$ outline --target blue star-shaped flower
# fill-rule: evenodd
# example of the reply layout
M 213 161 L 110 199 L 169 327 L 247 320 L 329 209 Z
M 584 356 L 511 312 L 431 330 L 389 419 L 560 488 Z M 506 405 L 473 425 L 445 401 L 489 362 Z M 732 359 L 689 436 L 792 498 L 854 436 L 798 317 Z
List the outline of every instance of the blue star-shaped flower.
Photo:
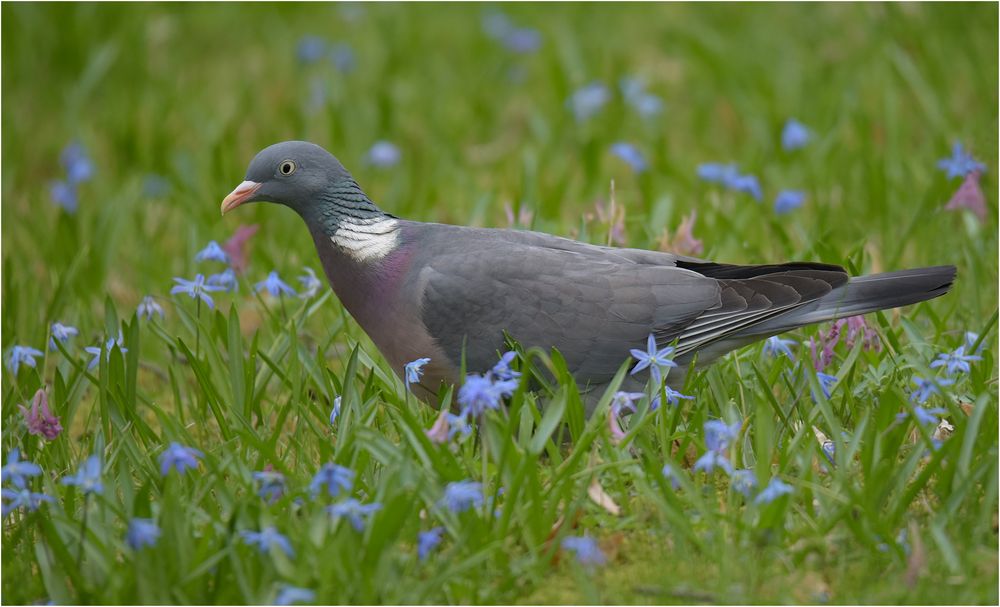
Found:
M 913 407 L 913 414 L 919 424 L 928 425 L 937 425 L 940 421 L 937 416 L 947 413 L 947 409 L 940 407 L 926 409 L 918 404 Z M 896 415 L 896 421 L 904 421 L 908 415 L 905 411 Z
M 204 275 L 200 274 L 195 275 L 195 279 L 190 281 L 182 278 L 176 277 L 174 279 L 178 284 L 171 288 L 170 293 L 175 294 L 182 293 L 187 294 L 193 299 L 199 299 L 207 304 L 210 308 L 214 308 L 214 302 L 212 298 L 208 293 L 214 291 L 218 291 L 222 288 L 207 283 Z
M 585 535 L 583 536 L 572 536 L 566 537 L 562 540 L 561 545 L 563 549 L 574 553 L 579 563 L 586 566 L 603 565 L 606 561 L 606 557 L 600 549 L 596 541 L 590 537 Z
M 150 547 L 155 546 L 161 534 L 161 530 L 151 519 L 141 518 L 133 518 L 129 523 L 125 540 L 127 545 L 133 550 L 139 550 L 145 547 Z
M 313 478 L 310 484 L 310 490 L 314 496 L 319 494 L 321 490 L 324 486 L 329 496 L 336 497 L 342 491 L 346 493 L 352 489 L 355 475 L 354 471 L 348 468 L 331 463 L 324 464 Z
M 466 381 L 459 390 L 457 400 L 459 404 L 463 406 L 462 412 L 473 417 L 478 417 L 488 409 L 499 409 L 501 398 L 512 393 L 517 386 L 517 382 L 513 380 L 494 382 L 491 378 L 475 374 L 471 374 L 466 377 Z
M 26 488 L 27 484 L 26 478 L 41 475 L 42 469 L 36 464 L 29 461 L 20 459 L 20 452 L 18 448 L 14 448 L 8 454 L 6 463 L 0 470 L 0 480 L 4 483 L 10 482 L 16 487 L 20 489 Z
M 632 392 L 618 391 L 613 396 L 610 406 L 611 411 L 616 416 L 627 410 L 634 413 L 636 411 L 635 402 L 642 398 L 645 394 L 641 392 Z
M 444 527 L 436 527 L 418 534 L 418 543 L 417 547 L 418 553 L 418 559 L 425 560 L 429 555 L 441 542 L 444 531 Z
M 770 503 L 782 496 L 787 495 L 793 492 L 793 487 L 774 476 L 765 488 L 758 495 L 754 501 L 757 504 L 763 504 Z
M 757 177 L 750 174 L 740 174 L 728 179 L 725 184 L 730 189 L 739 192 L 748 194 L 759 202 L 763 197 L 761 186 Z
M 677 406 L 680 399 L 689 400 L 694 400 L 694 396 L 685 395 L 673 389 L 669 386 L 664 385 L 663 388 L 667 403 L 673 406 Z M 655 411 L 660 407 L 660 397 L 658 393 L 650 403 L 650 410 Z
M 336 420 L 339 416 L 341 412 L 342 396 L 338 396 L 334 400 L 334 404 L 329 417 L 330 425 L 335 425 Z
M 13 489 L 3 488 L 0 494 L 3 500 L 9 500 L 2 504 L 2 516 L 5 517 L 13 511 L 22 507 L 26 508 L 30 511 L 34 511 L 38 509 L 43 502 L 53 503 L 56 502 L 54 498 L 43 493 L 39 493 L 33 492 L 25 488 L 19 489 Z
M 6 365 L 11 372 L 16 376 L 21 365 L 23 365 L 35 368 L 36 364 L 35 358 L 43 356 L 43 352 L 34 348 L 26 346 L 14 345 L 8 353 L 6 361 Z
M 634 145 L 624 142 L 616 142 L 610 146 L 611 153 L 624 161 L 631 167 L 634 172 L 639 173 L 645 171 L 648 167 L 645 159 L 640 151 Z
M 152 320 L 154 315 L 159 315 L 161 319 L 165 317 L 164 311 L 161 305 L 150 295 L 145 295 L 137 307 L 137 317 Z
M 728 474 L 732 473 L 733 469 L 732 465 L 724 453 L 714 450 L 709 450 L 696 461 L 693 467 L 694 471 L 703 471 L 707 474 L 711 474 L 717 466 Z
M 540 32 L 534 28 L 522 27 L 515 27 L 506 32 L 501 40 L 505 48 L 515 53 L 526 54 L 535 52 L 541 47 L 542 39 Z
M 432 359 L 425 357 L 419 358 L 404 365 L 404 372 L 406 388 L 409 392 L 411 384 L 418 383 L 423 373 L 423 367 Z
M 451 482 L 446 486 L 444 496 L 442 501 L 445 506 L 453 512 L 460 513 L 474 507 L 478 508 L 482 506 L 484 500 L 482 483 L 471 481 L 459 481 L 455 482 Z
M 965 346 L 969 351 L 975 350 L 974 353 L 979 354 L 985 346 L 985 340 L 981 342 L 980 341 L 977 348 L 976 344 L 979 340 L 979 334 L 971 331 L 966 331 L 964 339 Z
M 836 383 L 837 379 L 835 376 L 820 372 L 816 372 L 816 376 L 821 389 L 826 398 L 829 399 L 831 395 L 833 387 Z
M 742 422 L 735 422 L 731 424 L 727 424 L 721 420 L 708 420 L 704 425 L 706 453 L 697 460 L 694 466 L 694 471 L 703 471 L 709 474 L 713 472 L 716 467 L 720 468 L 729 475 L 734 469 L 726 456 L 725 451 L 736 439 L 742 426 Z
M 288 585 L 283 585 L 277 594 L 275 600 L 275 605 L 282 606 L 289 606 L 297 603 L 308 604 L 315 602 L 316 594 L 314 590 Z
M 223 263 L 229 263 L 229 256 L 215 240 L 209 242 L 207 246 L 196 254 L 195 259 L 196 262 L 209 261 L 215 261 Z
M 933 394 L 940 394 L 940 387 L 953 384 L 955 380 L 949 379 L 926 379 L 914 375 L 913 380 L 917 387 L 911 394 L 911 400 L 915 400 L 918 404 L 922 404 L 928 400 Z
M 264 469 L 266 470 L 253 472 L 252 477 L 259 484 L 258 495 L 270 504 L 280 499 L 284 494 L 286 481 L 284 475 L 277 471 Z
M 288 538 L 276 530 L 274 526 L 269 526 L 258 532 L 247 530 L 240 531 L 239 535 L 244 541 L 248 545 L 257 547 L 260 552 L 266 554 L 271 552 L 274 547 L 279 548 L 290 557 L 294 557 L 294 551 Z
M 751 493 L 758 487 L 757 478 L 752 470 L 743 469 L 734 470 L 731 476 L 730 487 L 735 491 L 740 493 L 746 497 L 750 497 Z
M 446 441 L 452 441 L 455 435 L 460 433 L 464 436 L 469 436 L 472 430 L 472 426 L 466 413 L 461 413 L 457 415 L 448 412 L 444 414 L 447 425 L 447 434 L 445 438 Z M 436 442 L 444 442 L 440 440 Z
M 952 156 L 938 160 L 937 167 L 946 172 L 949 179 L 956 177 L 963 177 L 975 171 L 985 172 L 986 168 L 984 164 L 976 160 L 970 153 L 966 152 L 960 142 L 955 141 L 952 150 Z
M 971 370 L 970 362 L 982 360 L 981 356 L 965 354 L 965 344 L 952 352 L 948 353 L 939 354 L 936 360 L 930 363 L 930 368 L 946 367 L 948 374 L 952 375 L 960 372 L 969 373 Z
M 514 26 L 509 17 L 498 9 L 492 9 L 484 12 L 481 18 L 481 26 L 484 32 L 492 39 L 499 40 Z
M 120 336 L 117 338 L 109 338 L 105 343 L 103 347 L 105 354 L 106 360 L 110 360 L 110 355 L 113 348 L 117 346 L 121 353 L 123 354 L 128 352 L 128 348 L 124 347 L 122 337 Z M 99 365 L 102 348 L 99 346 L 90 346 L 83 349 L 88 353 L 92 355 L 92 359 L 88 364 L 88 369 L 93 369 Z
M 731 424 L 727 424 L 721 420 L 708 420 L 703 426 L 705 438 L 706 448 L 712 451 L 723 451 L 735 441 L 742 426 L 742 422 L 735 422 Z
M 301 64 L 311 64 L 320 61 L 326 53 L 326 42 L 321 38 L 317 36 L 305 36 L 299 39 L 296 51 L 297 58 Z
M 805 192 L 796 190 L 782 190 L 776 197 L 774 203 L 774 210 L 777 215 L 785 214 L 800 207 L 804 202 L 806 197 Z
M 73 214 L 77 211 L 78 205 L 78 200 L 76 186 L 60 180 L 50 182 L 49 187 L 50 197 L 55 204 L 63 209 L 68 213 Z
M 211 275 L 206 279 L 206 284 L 216 287 L 220 290 L 228 292 L 234 292 L 238 290 L 239 282 L 234 270 L 232 268 L 228 268 L 222 272 Z
M 835 464 L 835 454 L 836 450 L 834 441 L 827 440 L 822 443 L 821 448 L 824 455 L 828 460 L 831 464 Z
M 309 299 L 316 295 L 322 284 L 316 275 L 312 268 L 306 267 L 303 270 L 307 273 L 296 278 L 303 286 L 303 290 L 301 291 L 299 296 L 304 299 Z
M 677 471 L 673 465 L 668 462 L 663 467 L 661 472 L 664 478 L 670 481 L 672 489 L 676 491 L 681 485 Z
M 713 183 L 725 184 L 739 175 L 739 170 L 737 164 L 709 163 L 704 163 L 697 166 L 697 174 L 699 178 L 705 181 Z
M 517 356 L 517 351 L 508 351 L 503 354 L 497 364 L 490 371 L 491 375 L 496 379 L 503 381 L 513 380 L 521 376 L 521 373 L 511 369 L 510 365 Z
M 175 469 L 179 474 L 184 474 L 187 469 L 192 469 L 197 468 L 199 458 L 203 457 L 203 453 L 196 449 L 184 446 L 176 442 L 171 442 L 167 449 L 159 455 L 159 460 L 161 467 L 161 475 L 166 476 L 171 469 Z
M 790 151 L 801 148 L 808 144 L 811 138 L 811 131 L 801 123 L 794 119 L 789 119 L 784 126 L 781 135 L 782 146 L 786 151 Z
M 103 349 L 106 354 L 106 357 L 110 357 L 110 353 L 116 345 L 123 354 L 128 352 L 128 349 L 122 345 L 122 337 L 118 338 L 109 338 L 105 343 Z M 88 364 L 88 369 L 92 369 L 98 366 L 102 349 L 100 346 L 92 346 L 84 348 L 85 352 L 91 354 L 93 358 L 91 360 Z
M 668 369 L 677 366 L 670 357 L 675 350 L 671 345 L 658 350 L 655 337 L 651 332 L 647 339 L 647 347 L 646 351 L 635 349 L 630 350 L 631 355 L 639 362 L 632 369 L 630 374 L 633 375 L 644 369 L 649 368 L 654 384 L 659 385 L 663 377 L 662 369 Z
M 388 141 L 380 140 L 374 143 L 367 153 L 366 160 L 368 164 L 375 167 L 384 168 L 395 166 L 401 159 L 401 151 L 396 145 Z
M 790 359 L 795 359 L 790 347 L 794 345 L 798 345 L 796 341 L 791 339 L 783 339 L 776 335 L 767 339 L 764 343 L 763 352 L 769 356 L 776 357 L 783 354 Z
M 663 101 L 659 96 L 649 93 L 644 93 L 636 97 L 627 101 L 636 111 L 641 117 L 649 119 L 659 115 L 663 110 L 665 105 Z
M 265 290 L 273 297 L 279 297 L 283 295 L 295 296 L 296 292 L 282 280 L 276 271 L 271 271 L 266 279 L 255 284 L 255 292 L 259 292 Z
M 79 468 L 75 475 L 64 477 L 61 482 L 65 485 L 76 486 L 85 494 L 98 493 L 103 493 L 103 485 L 101 479 L 102 467 L 100 457 L 96 455 L 92 455 Z
M 583 122 L 599 112 L 610 99 L 610 95 L 607 88 L 602 84 L 598 82 L 593 82 L 579 89 L 572 94 L 567 101 L 566 104 L 578 122 Z
M 65 343 L 74 336 L 78 335 L 79 332 L 77 328 L 57 322 L 56 322 L 51 325 L 50 330 L 51 335 L 50 340 L 50 350 L 56 350 L 55 340 Z
M 361 504 L 358 500 L 351 498 L 338 503 L 328 506 L 327 511 L 332 518 L 347 518 L 354 529 L 359 532 L 363 531 L 365 520 L 382 507 L 380 503 Z
M 355 53 L 351 46 L 345 43 L 336 43 L 330 50 L 329 55 L 329 59 L 334 66 L 336 70 L 342 73 L 350 73 L 355 69 L 356 63 Z
M 662 112 L 664 108 L 663 100 L 659 97 L 653 94 L 646 92 L 644 83 L 638 79 L 626 77 L 619 80 L 619 87 L 623 97 L 628 105 L 629 105 L 643 118 L 653 118 Z
M 65 147 L 60 156 L 60 161 L 66 171 L 68 183 L 74 185 L 90 179 L 94 173 L 93 165 L 88 156 L 84 147 L 79 142 L 73 142 Z

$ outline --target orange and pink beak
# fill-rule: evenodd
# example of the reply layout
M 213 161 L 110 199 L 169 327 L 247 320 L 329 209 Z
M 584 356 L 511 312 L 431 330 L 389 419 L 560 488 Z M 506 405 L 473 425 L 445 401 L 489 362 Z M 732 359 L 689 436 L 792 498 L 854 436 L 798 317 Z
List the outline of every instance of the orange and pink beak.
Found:
M 249 201 L 260 188 L 262 184 L 257 182 L 249 181 L 243 181 L 228 195 L 224 199 L 221 206 L 221 213 L 224 215 L 231 210 Z

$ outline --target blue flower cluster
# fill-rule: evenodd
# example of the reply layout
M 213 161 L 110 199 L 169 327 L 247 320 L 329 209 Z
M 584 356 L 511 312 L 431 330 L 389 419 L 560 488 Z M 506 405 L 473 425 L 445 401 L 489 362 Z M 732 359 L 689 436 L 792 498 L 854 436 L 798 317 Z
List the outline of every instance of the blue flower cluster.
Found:
M 496 9 L 483 14 L 482 24 L 483 30 L 488 36 L 501 44 L 508 50 L 514 53 L 523 54 L 533 53 L 539 49 L 542 43 L 542 38 L 540 32 L 533 28 L 516 26 L 508 16 Z
M 8 454 L 6 463 L 2 468 L 2 482 L 6 485 L 2 489 L 2 514 L 4 518 L 19 509 L 30 511 L 38 510 L 43 503 L 55 503 L 55 499 L 47 494 L 33 491 L 29 486 L 31 478 L 40 476 L 42 472 L 41 466 L 20 458 L 20 449 L 14 448 Z M 97 455 L 92 455 L 84 461 L 75 474 L 61 478 L 61 483 L 68 486 L 74 486 L 86 496 L 104 493 L 101 458 Z M 124 541 L 131 549 L 136 550 L 155 545 L 161 531 L 151 519 L 134 518 L 130 520 Z
M 174 278 L 175 284 L 170 290 L 170 294 L 184 294 L 213 309 L 215 305 L 214 298 L 209 294 L 216 292 L 236 292 L 239 288 L 239 279 L 236 272 L 246 263 L 243 259 L 234 259 L 234 255 L 245 258 L 245 254 L 229 243 L 222 247 L 215 241 L 211 241 L 195 255 L 195 262 L 215 262 L 224 263 L 230 266 L 220 272 L 207 276 L 198 272 L 192 281 L 179 277 Z M 297 295 L 296 291 L 283 280 L 277 271 L 271 271 L 265 279 L 254 284 L 254 293 L 265 293 L 274 298 L 293 297 Z M 298 277 L 299 282 L 303 285 L 304 291 L 298 296 L 306 300 L 314 297 L 322 285 L 312 268 L 305 268 L 306 274 Z M 137 308 L 138 317 L 150 320 L 156 315 L 164 317 L 163 309 L 152 296 L 146 295 Z
M 756 175 L 742 173 L 735 163 L 704 163 L 697 166 L 697 176 L 707 182 L 719 184 L 732 191 L 747 194 L 759 202 L 763 200 L 763 189 Z M 781 135 L 781 144 L 785 151 L 790 152 L 804 147 L 811 141 L 812 133 L 806 126 L 794 119 L 789 119 L 784 125 Z M 804 205 L 806 193 L 800 190 L 781 190 L 774 199 L 774 212 L 779 215 L 788 213 Z
M 459 415 L 443 412 L 435 426 L 428 431 L 428 436 L 436 442 L 444 442 L 451 439 L 457 432 L 469 434 L 472 420 L 480 418 L 485 411 L 491 409 L 499 409 L 502 399 L 511 396 L 517 388 L 520 373 L 514 370 L 510 366 L 517 354 L 512 351 L 504 354 L 496 365 L 484 375 L 476 374 L 469 374 L 458 392 L 457 401 L 461 408 Z M 405 365 L 404 371 L 407 388 L 420 379 L 423 368 L 431 359 L 421 358 Z
M 904 421 L 911 413 L 918 424 L 929 425 L 936 425 L 940 423 L 938 416 L 947 413 L 947 409 L 940 407 L 926 408 L 922 406 L 935 395 L 941 395 L 941 388 L 953 385 L 958 375 L 971 373 L 971 363 L 982 360 L 978 353 L 983 346 L 977 334 L 968 331 L 965 337 L 965 342 L 954 350 L 940 354 L 928 365 L 933 369 L 943 369 L 948 377 L 936 377 L 926 378 L 919 376 L 914 376 L 912 380 L 915 386 L 910 395 L 912 403 L 912 411 L 899 413 L 897 417 L 897 421 Z M 977 348 L 972 355 L 965 353 Z
M 49 184 L 52 201 L 67 212 L 71 214 L 76 213 L 78 206 L 78 185 L 92 178 L 94 173 L 94 167 L 84 147 L 79 142 L 73 142 L 64 148 L 60 155 L 60 162 L 65 172 L 65 179 L 54 181 Z
M 763 193 L 758 179 L 754 175 L 741 173 L 738 166 L 732 163 L 728 164 L 718 163 L 704 163 L 697 166 L 697 174 L 699 178 L 705 181 L 722 185 L 728 189 L 749 195 L 759 202 L 763 199 Z
M 348 73 L 354 70 L 356 66 L 356 59 L 355 54 L 351 46 L 345 43 L 329 43 L 324 39 L 318 36 L 304 36 L 299 40 L 296 51 L 296 56 L 301 65 L 311 65 L 316 64 L 325 59 L 329 60 L 336 70 L 342 73 Z
M 647 119 L 656 118 L 663 110 L 665 105 L 662 99 L 658 96 L 647 91 L 645 83 L 640 79 L 632 77 L 624 77 L 619 82 L 619 88 L 624 99 L 627 105 L 633 108 L 642 118 Z

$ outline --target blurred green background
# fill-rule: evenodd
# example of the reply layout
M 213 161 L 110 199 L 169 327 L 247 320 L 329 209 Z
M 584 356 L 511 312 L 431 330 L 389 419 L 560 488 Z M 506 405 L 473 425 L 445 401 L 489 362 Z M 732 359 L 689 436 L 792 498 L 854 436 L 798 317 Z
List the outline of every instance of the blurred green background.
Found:
M 123 299 L 170 283 L 170 276 L 189 274 L 190 254 L 209 239 L 222 239 L 238 221 L 260 221 L 268 266 L 312 259 L 311 246 L 291 213 L 268 208 L 244 209 L 239 219 L 219 219 L 218 202 L 240 180 L 252 154 L 272 142 L 295 138 L 316 141 L 339 157 L 378 204 L 401 217 L 466 224 L 504 225 L 503 202 L 535 211 L 536 229 L 569 235 L 616 180 L 617 202 L 626 209 L 629 245 L 646 247 L 691 209 L 699 210 L 696 234 L 706 241 L 705 256 L 736 262 L 774 261 L 792 257 L 841 262 L 865 248 L 880 268 L 955 262 L 962 272 L 955 300 L 979 315 L 996 300 L 995 279 L 976 285 L 964 276 L 996 276 L 996 221 L 978 227 L 940 210 L 956 186 L 933 167 L 957 139 L 990 167 L 997 166 L 997 69 L 996 6 L 980 4 L 694 5 L 513 5 L 504 7 L 512 22 L 540 30 L 539 50 L 516 54 L 482 32 L 485 5 L 10 4 L 3 8 L 3 247 L 5 263 L 30 264 L 47 242 L 58 241 L 88 255 L 70 289 L 99 303 L 105 282 Z M 97 177 L 82 187 L 79 216 L 71 223 L 48 200 L 48 182 L 59 177 L 58 151 L 76 139 L 92 153 Z M 765 203 L 718 197 L 714 186 L 696 180 L 695 166 L 708 161 L 736 162 L 763 182 Z M 297 60 L 296 45 L 307 34 L 350 45 L 355 67 L 345 74 L 325 60 L 306 66 Z M 622 77 L 638 77 L 666 103 L 660 116 L 646 121 L 625 106 L 616 84 Z M 592 118 L 579 124 L 565 105 L 576 88 L 602 81 L 612 93 L 609 103 Z M 55 276 L 77 259 L 66 254 L 34 264 L 30 288 L 47 301 Z M 796 155 L 781 152 L 780 127 L 794 116 L 816 134 L 810 148 Z M 365 152 L 379 138 L 393 142 L 403 153 L 399 165 L 388 171 L 365 165 Z M 803 210 L 777 219 L 768 205 L 779 188 L 805 189 L 809 198 Z M 651 168 L 638 176 L 607 150 L 613 141 L 627 141 L 641 149 Z M 143 196 L 143 179 L 152 172 L 169 179 L 169 194 L 155 201 Z M 4 314 L 4 332 L 24 332 L 29 324 Z M 996 188 L 992 170 L 984 187 Z M 20 272 L 7 273 L 6 289 Z

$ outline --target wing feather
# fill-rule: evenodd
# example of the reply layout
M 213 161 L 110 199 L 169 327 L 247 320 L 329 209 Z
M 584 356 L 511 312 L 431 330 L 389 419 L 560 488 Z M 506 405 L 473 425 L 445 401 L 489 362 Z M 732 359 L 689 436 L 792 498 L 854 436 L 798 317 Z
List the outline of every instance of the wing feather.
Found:
M 698 350 L 717 342 L 742 344 L 753 326 L 819 299 L 847 281 L 847 274 L 837 266 L 807 263 L 757 266 L 724 265 L 652 251 L 601 247 L 532 232 L 463 228 L 421 223 L 427 232 L 420 237 L 429 242 L 415 262 L 413 285 L 425 327 L 457 366 L 464 355 L 469 371 L 484 371 L 494 364 L 506 330 L 525 347 L 559 348 L 580 383 L 600 384 L 610 379 L 632 348 L 643 348 L 647 336 L 653 332 L 662 346 L 677 340 L 677 354 L 682 364 Z M 715 356 L 726 351 L 718 345 L 709 348 Z

